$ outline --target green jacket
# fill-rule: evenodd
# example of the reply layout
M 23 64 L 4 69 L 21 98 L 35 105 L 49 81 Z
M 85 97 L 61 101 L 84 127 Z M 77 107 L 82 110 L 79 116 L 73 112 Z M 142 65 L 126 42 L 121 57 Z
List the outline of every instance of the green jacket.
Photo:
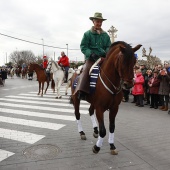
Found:
M 111 44 L 110 38 L 108 34 L 104 31 L 102 30 L 100 34 L 99 34 L 95 31 L 93 30 L 93 26 L 91 29 L 86 32 L 85 32 L 80 45 L 80 48 L 82 52 L 85 56 L 85 59 L 88 60 L 91 54 L 94 53 L 100 57 L 105 57 L 107 52 L 108 52 L 109 48 Z

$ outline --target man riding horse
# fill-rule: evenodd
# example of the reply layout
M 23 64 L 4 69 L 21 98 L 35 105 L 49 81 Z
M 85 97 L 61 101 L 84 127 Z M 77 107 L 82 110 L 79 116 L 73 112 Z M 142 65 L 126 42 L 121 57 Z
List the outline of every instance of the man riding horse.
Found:
M 80 76 L 79 81 L 77 85 L 74 95 L 78 90 L 79 92 L 78 98 L 81 100 L 86 100 L 86 95 L 89 94 L 90 90 L 90 87 L 89 82 L 90 84 L 89 75 L 89 71 L 91 67 L 94 63 L 96 61 L 101 57 L 103 57 L 105 58 L 111 44 L 110 38 L 108 34 L 101 28 L 102 24 L 102 22 L 106 20 L 107 19 L 103 19 L 102 14 L 102 13 L 95 12 L 94 17 L 91 17 L 88 19 L 92 20 L 92 21 L 94 25 L 91 29 L 84 33 L 80 46 L 82 52 L 85 56 L 85 64 L 83 67 L 83 71 L 81 75 Z
M 48 80 L 50 80 L 50 72 L 49 72 L 45 69 L 47 69 L 48 61 L 48 60 L 47 56 L 43 56 L 43 65 L 42 65 L 44 70 L 45 70 L 46 75 Z
M 64 67 L 65 73 L 65 79 L 64 83 L 67 83 L 68 76 L 68 72 L 70 65 L 68 55 L 67 57 L 63 51 L 62 50 L 61 55 L 62 57 L 59 59 L 58 64 L 62 67 Z

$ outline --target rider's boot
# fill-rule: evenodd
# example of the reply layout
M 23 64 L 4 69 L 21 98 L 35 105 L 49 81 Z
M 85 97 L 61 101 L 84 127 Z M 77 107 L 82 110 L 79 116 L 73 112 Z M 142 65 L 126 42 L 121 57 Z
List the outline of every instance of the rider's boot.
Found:
M 68 72 L 66 72 L 65 75 L 65 79 L 64 83 L 67 83 L 68 76 Z
M 83 91 L 79 91 L 78 94 L 78 99 L 81 100 L 86 100 L 86 98 L 87 94 Z

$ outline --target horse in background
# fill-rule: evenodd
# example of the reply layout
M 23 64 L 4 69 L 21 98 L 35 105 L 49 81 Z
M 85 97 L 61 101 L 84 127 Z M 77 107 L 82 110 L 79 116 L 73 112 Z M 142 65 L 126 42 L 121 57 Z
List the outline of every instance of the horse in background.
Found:
M 71 86 L 71 80 L 73 76 L 73 75 L 77 74 L 75 75 L 80 75 L 80 73 L 81 73 L 83 69 L 83 65 L 81 65 L 76 69 L 74 70 L 73 68 L 69 68 L 68 75 L 68 81 L 66 85 L 65 95 L 69 94 L 68 93 L 68 88 L 72 87 Z M 70 101 L 71 103 L 73 102 L 71 101 Z
M 16 67 L 15 72 L 15 73 L 17 77 L 21 77 L 21 72 L 22 68 L 23 67 L 20 66 Z
M 11 79 L 14 78 L 15 70 L 14 66 L 12 69 L 11 67 L 10 74 Z
M 123 96 L 122 90 L 122 86 L 126 86 L 127 89 L 133 86 L 133 78 L 134 74 L 133 72 L 133 68 L 136 62 L 136 59 L 134 54 L 141 46 L 140 44 L 133 48 L 128 44 L 122 41 L 119 41 L 112 44 L 109 50 L 105 59 L 102 64 L 99 68 L 99 76 L 96 83 L 96 88 L 94 94 L 87 94 L 86 101 L 90 103 L 89 111 L 90 117 L 94 116 L 94 109 L 96 112 L 96 116 L 98 121 L 99 127 L 99 135 L 98 139 L 96 143 L 92 149 L 94 153 L 98 153 L 103 143 L 104 138 L 106 135 L 106 129 L 104 123 L 104 113 L 107 109 L 109 112 L 109 137 L 108 141 L 110 145 L 110 150 L 112 155 L 118 154 L 118 153 L 114 144 L 115 119 Z M 71 98 L 73 102 L 75 116 L 77 120 L 78 130 L 82 139 L 86 139 L 86 137 L 81 124 L 79 108 L 80 104 L 80 100 L 78 98 L 78 93 L 74 87 L 74 82 L 77 78 L 76 75 L 73 75 L 71 87 L 72 93 Z
M 22 79 L 26 78 L 27 80 L 27 75 L 28 67 L 25 67 L 25 68 L 21 70 L 21 75 Z
M 60 88 L 64 81 L 65 73 L 65 72 L 62 67 L 59 66 L 58 63 L 51 59 L 51 61 L 49 61 L 47 68 L 48 71 L 52 73 L 53 73 L 53 78 L 51 86 L 52 85 L 51 87 L 53 90 L 54 93 L 56 89 L 57 93 L 56 99 L 61 98 L 63 97 L 60 94 Z M 71 83 L 71 77 L 73 76 L 74 72 L 75 72 L 73 68 L 69 68 L 68 73 L 68 80 L 66 85 L 65 94 L 66 96 L 68 93 L 68 88 L 70 87 Z
M 47 76 L 45 70 L 39 65 L 35 63 L 31 63 L 28 67 L 28 73 L 33 73 L 35 71 L 37 75 L 37 80 L 39 84 L 39 88 L 37 96 L 38 94 L 39 96 L 41 91 L 41 96 L 42 98 L 44 93 L 45 95 L 47 90 L 48 89 L 50 80 Z M 47 86 L 43 94 L 44 86 L 45 82 L 47 82 Z

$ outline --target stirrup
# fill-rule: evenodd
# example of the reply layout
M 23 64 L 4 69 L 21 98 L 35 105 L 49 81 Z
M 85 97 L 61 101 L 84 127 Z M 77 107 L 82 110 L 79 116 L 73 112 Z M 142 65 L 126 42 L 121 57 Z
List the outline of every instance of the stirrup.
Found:
M 86 100 L 86 93 L 82 91 L 79 91 L 78 95 L 78 99 L 81 100 Z

